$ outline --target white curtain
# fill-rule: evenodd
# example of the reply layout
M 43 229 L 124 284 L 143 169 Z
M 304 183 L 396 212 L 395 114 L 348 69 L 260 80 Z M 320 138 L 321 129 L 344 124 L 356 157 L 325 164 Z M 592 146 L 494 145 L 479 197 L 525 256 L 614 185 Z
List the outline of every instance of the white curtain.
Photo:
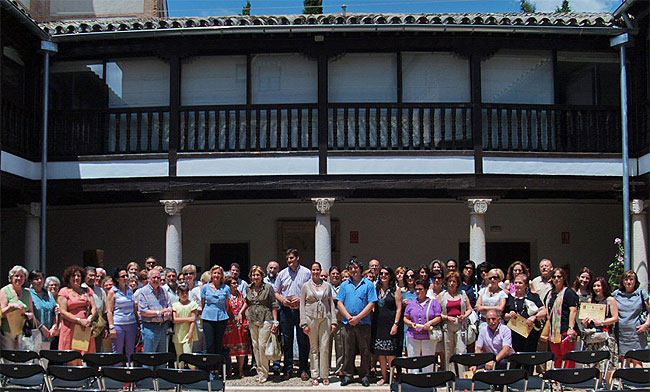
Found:
M 467 102 L 471 101 L 470 84 L 469 59 L 464 59 L 447 52 L 437 52 L 433 53 L 402 53 L 403 102 Z
M 211 105 L 246 104 L 246 56 L 207 56 L 205 57 L 196 57 L 183 61 L 181 75 L 181 105 Z
M 553 64 L 551 51 L 524 51 L 502 50 L 481 63 L 481 79 L 482 101 L 486 103 L 537 104 L 554 104 Z
M 395 53 L 364 53 L 362 54 L 347 54 L 338 59 L 329 61 L 328 68 L 329 81 L 328 92 L 330 102 L 397 102 L 397 62 Z
M 252 104 L 316 103 L 318 99 L 318 76 L 317 61 L 308 58 L 299 54 L 257 54 L 252 60 Z
M 109 107 L 114 108 L 163 106 L 169 105 L 170 68 L 169 64 L 161 60 L 149 58 L 141 58 L 139 59 L 130 59 L 118 60 L 106 63 L 107 71 L 107 82 L 109 89 Z

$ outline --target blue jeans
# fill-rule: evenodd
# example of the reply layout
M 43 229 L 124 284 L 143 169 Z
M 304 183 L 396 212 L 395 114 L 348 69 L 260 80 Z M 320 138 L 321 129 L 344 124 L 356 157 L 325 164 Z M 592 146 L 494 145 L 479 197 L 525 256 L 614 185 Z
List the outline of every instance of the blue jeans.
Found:
M 142 322 L 143 352 L 167 352 L 167 323 L 158 323 Z M 154 367 L 159 368 L 164 367 L 164 365 Z

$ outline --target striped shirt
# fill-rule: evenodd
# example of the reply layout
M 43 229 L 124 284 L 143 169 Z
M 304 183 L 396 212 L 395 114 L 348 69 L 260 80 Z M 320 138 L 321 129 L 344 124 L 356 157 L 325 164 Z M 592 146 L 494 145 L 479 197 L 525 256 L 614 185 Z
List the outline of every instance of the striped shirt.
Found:
M 158 288 L 157 293 L 150 284 L 149 283 L 138 291 L 136 300 L 138 305 L 138 311 L 140 315 L 140 319 L 144 322 L 148 322 L 159 323 L 167 320 L 162 315 L 151 317 L 143 316 L 143 312 L 148 310 L 151 311 L 161 311 L 171 306 L 169 299 L 165 290 L 161 287 Z

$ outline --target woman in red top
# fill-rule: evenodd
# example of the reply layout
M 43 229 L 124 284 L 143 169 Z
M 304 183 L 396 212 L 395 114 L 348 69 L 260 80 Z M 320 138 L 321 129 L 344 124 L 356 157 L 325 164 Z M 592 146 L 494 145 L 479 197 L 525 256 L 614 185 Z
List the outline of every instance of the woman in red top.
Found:
M 250 342 L 248 321 L 245 316 L 240 312 L 245 303 L 245 298 L 244 293 L 239 292 L 237 279 L 230 277 L 224 279 L 224 284 L 229 286 L 231 291 L 231 296 L 227 304 L 230 317 L 227 325 L 223 343 L 224 348 L 230 349 L 230 355 L 237 356 L 238 370 L 238 375 L 240 378 L 244 377 L 244 364 L 246 356 L 252 353 Z

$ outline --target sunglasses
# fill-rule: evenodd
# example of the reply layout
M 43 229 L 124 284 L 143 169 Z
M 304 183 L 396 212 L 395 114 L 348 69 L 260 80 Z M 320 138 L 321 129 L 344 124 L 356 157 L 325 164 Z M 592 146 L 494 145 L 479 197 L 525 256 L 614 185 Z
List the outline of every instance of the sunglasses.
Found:
M 391 275 L 387 272 L 380 272 L 380 276 L 389 276 Z
M 414 279 L 415 277 L 416 276 L 412 274 L 408 274 L 407 276 L 406 274 L 407 279 Z
M 128 278 L 128 275 L 120 275 L 119 278 Z
M 492 276 L 488 278 L 490 279 L 488 280 L 497 280 L 500 278 L 496 276 Z
M 556 279 L 563 279 L 563 276 L 561 276 L 557 275 L 559 276 L 554 276 L 551 278 Z

